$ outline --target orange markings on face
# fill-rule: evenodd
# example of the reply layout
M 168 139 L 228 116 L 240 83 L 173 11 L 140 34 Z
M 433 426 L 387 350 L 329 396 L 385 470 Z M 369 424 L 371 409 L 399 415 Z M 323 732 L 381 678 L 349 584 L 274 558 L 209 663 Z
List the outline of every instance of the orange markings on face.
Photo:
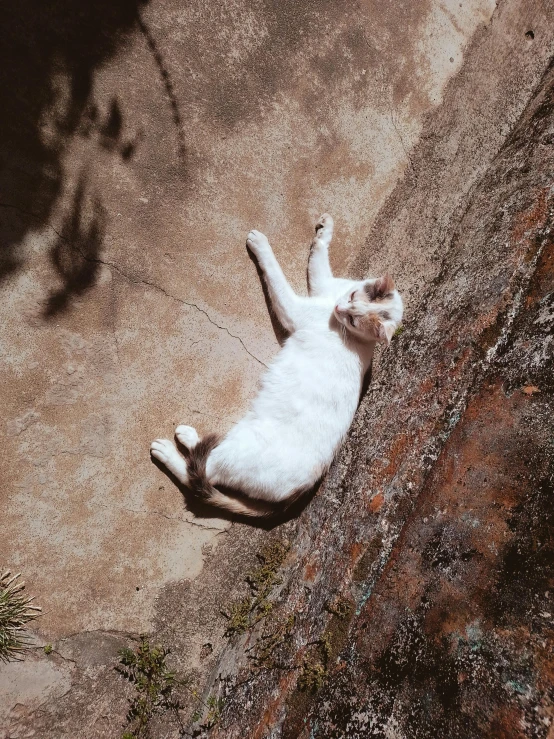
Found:
M 362 330 L 372 335 L 378 339 L 381 323 L 378 316 L 373 313 L 367 313 L 358 318 L 358 327 Z

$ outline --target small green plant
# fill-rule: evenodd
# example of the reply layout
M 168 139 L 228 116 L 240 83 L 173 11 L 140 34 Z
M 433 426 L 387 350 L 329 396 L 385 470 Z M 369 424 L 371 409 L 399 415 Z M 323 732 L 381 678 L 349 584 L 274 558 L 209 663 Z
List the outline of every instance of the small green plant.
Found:
M 318 645 L 321 651 L 325 667 L 329 666 L 328 665 L 331 654 L 331 639 L 329 634 L 324 633 L 318 641 Z
M 228 620 L 226 635 L 230 636 L 243 633 L 267 616 L 273 608 L 273 603 L 267 599 L 274 587 L 283 581 L 276 574 L 284 561 L 289 549 L 288 543 L 275 541 L 269 544 L 257 555 L 262 564 L 247 575 L 246 580 L 250 589 L 250 595 L 231 604 L 223 614 Z
M 41 611 L 40 607 L 32 605 L 33 597 L 26 597 L 23 592 L 25 584 L 19 581 L 20 574 L 11 575 L 11 571 L 6 571 L 0 577 L 0 660 L 6 662 L 10 660 L 22 659 L 25 651 L 29 646 L 29 640 L 24 631 L 27 624 L 38 617 Z
M 294 615 L 290 615 L 287 619 L 276 622 L 273 619 L 252 648 L 252 654 L 248 656 L 255 662 L 257 666 L 269 669 L 279 668 L 283 667 L 277 661 L 275 657 L 276 652 L 289 640 L 294 624 Z
M 326 668 L 319 662 L 312 662 L 309 660 L 304 660 L 303 667 L 297 683 L 298 687 L 301 691 L 313 693 L 317 692 L 323 685 L 327 674 Z
M 46 655 L 50 655 L 52 653 L 53 649 L 53 648 L 52 644 L 46 644 L 43 648 L 43 650 Z
M 250 597 L 246 597 L 230 604 L 227 611 L 223 613 L 228 620 L 227 628 L 225 632 L 226 636 L 230 636 L 243 633 L 249 628 L 250 624 L 251 614 L 253 599 Z
M 399 336 L 403 333 L 404 329 L 404 327 L 403 325 L 399 325 L 395 331 L 393 335 L 395 337 Z
M 203 728 L 207 729 L 216 725 L 219 721 L 221 717 L 221 712 L 225 703 L 223 698 L 218 698 L 215 696 L 210 696 L 205 700 L 208 707 L 208 712 L 203 722 Z
M 332 649 L 331 642 L 331 635 L 324 633 L 317 641 L 312 643 L 315 648 L 311 656 L 305 659 L 297 683 L 299 690 L 306 692 L 315 693 L 323 686 L 328 674 L 328 667 Z
M 127 716 L 128 726 L 121 739 L 136 739 L 148 737 L 148 724 L 154 713 L 165 710 L 172 710 L 177 711 L 181 706 L 178 700 L 174 698 L 173 691 L 176 686 L 184 682 L 176 680 L 175 673 L 169 670 L 166 665 L 166 658 L 170 651 L 161 646 L 152 646 L 146 636 L 142 634 L 136 652 L 129 648 L 124 648 L 119 652 L 120 662 L 115 669 L 136 687 L 136 694 L 131 700 Z
M 225 700 L 210 694 L 204 703 L 204 710 L 198 709 L 192 716 L 193 723 L 197 723 L 201 720 L 205 709 L 208 709 L 203 720 L 199 725 L 199 729 L 203 730 L 207 730 L 217 725 L 221 718 L 221 713 L 225 704 Z

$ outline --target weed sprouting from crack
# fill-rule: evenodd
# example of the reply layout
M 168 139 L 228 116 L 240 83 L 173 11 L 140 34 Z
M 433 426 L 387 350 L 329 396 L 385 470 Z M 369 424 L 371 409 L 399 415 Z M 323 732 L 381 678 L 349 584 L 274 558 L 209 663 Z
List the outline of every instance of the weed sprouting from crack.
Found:
M 127 717 L 127 726 L 120 739 L 151 739 L 150 722 L 154 715 L 168 711 L 173 713 L 179 725 L 179 736 L 196 736 L 204 731 L 214 727 L 220 720 L 224 704 L 224 699 L 211 695 L 204 701 L 192 684 L 192 676 L 179 677 L 166 666 L 166 658 L 171 650 L 159 645 L 152 645 L 146 635 L 141 635 L 136 650 L 125 648 L 119 651 L 120 662 L 114 669 L 136 687 L 136 695 L 131 699 Z M 193 723 L 197 723 L 204 718 L 193 733 L 188 732 L 183 725 L 179 712 L 186 708 L 176 694 L 177 689 L 183 689 L 191 695 L 197 707 L 191 718 Z
M 114 668 L 136 687 L 136 694 L 130 701 L 130 705 L 127 715 L 128 726 L 122 735 L 122 739 L 141 739 L 149 736 L 149 723 L 154 714 L 168 710 L 174 711 L 178 717 L 178 712 L 182 707 L 180 702 L 172 693 L 179 684 L 188 687 L 188 679 L 177 679 L 175 673 L 169 670 L 166 665 L 166 660 L 169 650 L 159 645 L 152 646 L 145 635 L 141 635 L 136 652 L 129 648 L 125 648 L 119 651 L 120 663 Z
M 30 605 L 34 597 L 26 597 L 22 592 L 26 584 L 19 581 L 20 574 L 11 575 L 11 571 L 6 571 L 0 577 L 0 661 L 18 660 L 23 658 L 24 652 L 29 646 L 29 640 L 24 631 L 27 624 L 38 617 L 42 609 L 38 606 Z
M 273 669 L 277 668 L 282 669 L 290 669 L 289 667 L 281 664 L 277 661 L 276 654 L 280 648 L 288 643 L 294 626 L 294 615 L 292 614 L 283 621 L 277 622 L 272 621 L 253 647 L 249 649 L 253 652 L 249 656 L 256 666 L 260 668 Z
M 211 695 L 206 699 L 205 704 L 207 711 L 199 727 L 200 730 L 209 730 L 218 724 L 220 720 L 225 701 L 223 698 L 219 698 L 213 695 Z M 195 723 L 199 722 L 203 715 L 200 710 L 194 713 L 191 720 Z
M 322 687 L 327 677 L 332 648 L 330 634 L 324 633 L 317 641 L 313 643 L 314 649 L 312 654 L 308 657 L 304 659 L 303 665 L 297 683 L 298 689 L 304 692 L 315 693 Z
M 325 610 L 333 616 L 329 621 L 325 630 L 318 640 L 308 643 L 308 652 L 303 661 L 297 683 L 298 691 L 314 694 L 323 686 L 327 678 L 330 666 L 346 643 L 350 623 L 354 613 L 354 604 L 351 599 L 339 594 L 325 604 Z
M 312 662 L 305 659 L 302 670 L 297 683 L 299 689 L 304 692 L 316 693 L 323 685 L 327 675 L 327 669 L 319 662 Z
M 247 575 L 246 580 L 250 589 L 250 595 L 231 603 L 223 615 L 229 620 L 225 634 L 229 637 L 243 633 L 268 616 L 274 605 L 268 598 L 274 587 L 282 582 L 277 573 L 284 561 L 290 547 L 288 542 L 270 542 L 257 556 L 262 564 Z

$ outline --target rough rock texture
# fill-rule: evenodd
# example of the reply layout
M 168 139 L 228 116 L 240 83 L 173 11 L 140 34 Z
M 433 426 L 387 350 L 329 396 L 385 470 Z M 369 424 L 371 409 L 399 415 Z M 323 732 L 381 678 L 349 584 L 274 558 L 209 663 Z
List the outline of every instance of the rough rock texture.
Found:
M 552 646 L 554 615 L 552 595 L 554 460 L 553 434 L 554 388 L 554 223 L 554 64 L 550 64 L 516 127 L 470 190 L 461 209 L 446 227 L 447 246 L 437 275 L 379 367 L 379 381 L 362 403 L 349 439 L 318 495 L 301 517 L 275 609 L 264 623 L 223 655 L 212 684 L 226 700 L 223 717 L 210 736 L 295 737 L 546 737 L 552 735 Z M 423 201 L 441 150 L 413 175 L 413 193 L 403 205 L 407 212 Z M 264 663 L 255 658 L 268 635 L 277 631 L 292 615 L 295 621 Z M 433 218 L 433 200 L 418 222 Z M 387 247 L 387 233 L 370 238 Z
M 5 10 L 0 88 L 0 222 L 2 258 L 0 357 L 2 364 L 2 563 L 21 570 L 45 612 L 36 630 L 37 645 L 54 644 L 48 657 L 38 647 L 25 662 L 0 668 L 0 737 L 120 737 L 130 688 L 114 670 L 118 650 L 144 629 L 172 649 L 171 664 L 199 684 L 212 672 L 204 697 L 225 693 L 227 703 L 215 733 L 221 736 L 313 735 L 462 736 L 545 736 L 549 730 L 547 602 L 548 423 L 551 271 L 548 232 L 552 167 L 548 75 L 535 93 L 554 50 L 554 7 L 545 0 L 404 1 L 206 2 L 39 3 L 28 0 Z M 301 291 L 314 217 L 328 209 L 339 222 L 332 258 L 337 272 L 392 271 L 407 299 L 407 326 L 376 370 L 375 381 L 330 478 L 303 514 L 271 533 L 187 508 L 178 491 L 147 458 L 149 440 L 192 418 L 200 431 L 223 430 L 242 413 L 277 345 L 256 274 L 244 251 L 244 235 L 253 225 L 268 233 L 291 281 Z M 244 578 L 269 535 L 292 541 L 276 613 L 225 651 L 223 607 L 245 592 Z M 177 737 L 181 728 L 173 715 L 162 715 L 153 726 L 154 737 Z M 259 637 L 270 633 L 277 641 L 260 662 Z M 296 690 L 298 677 L 322 687 L 313 694 Z M 184 721 L 199 705 L 188 696 Z

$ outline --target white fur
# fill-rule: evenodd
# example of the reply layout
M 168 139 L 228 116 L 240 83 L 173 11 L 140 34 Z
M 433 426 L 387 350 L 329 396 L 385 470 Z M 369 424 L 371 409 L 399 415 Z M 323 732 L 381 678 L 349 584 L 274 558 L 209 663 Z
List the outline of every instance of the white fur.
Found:
M 376 303 L 348 301 L 352 292 L 363 289 L 364 282 L 334 278 L 329 265 L 328 248 L 332 236 L 333 220 L 325 214 L 317 224 L 308 267 L 309 298 L 296 295 L 286 280 L 266 237 L 258 231 L 250 232 L 246 243 L 255 255 L 264 274 L 275 315 L 290 335 L 264 376 L 261 388 L 250 409 L 210 454 L 206 466 L 207 478 L 212 485 L 224 485 L 242 492 L 249 497 L 273 502 L 284 501 L 295 493 L 311 488 L 329 466 L 338 447 L 350 427 L 359 399 L 364 375 L 370 366 L 377 337 L 363 335 L 349 324 L 349 311 L 353 314 L 387 311 L 386 329 L 380 333 L 390 342 L 391 327 L 396 328 L 402 317 L 402 301 L 396 290 L 389 299 Z M 186 485 L 188 479 L 185 460 L 168 440 L 155 440 L 151 447 L 151 454 L 161 461 Z M 200 440 L 195 430 L 188 426 L 178 426 L 176 438 L 191 449 Z
M 178 425 L 175 431 L 175 435 L 179 442 L 189 449 L 193 449 L 197 445 L 200 440 L 200 438 L 197 432 L 193 427 L 185 425 Z

